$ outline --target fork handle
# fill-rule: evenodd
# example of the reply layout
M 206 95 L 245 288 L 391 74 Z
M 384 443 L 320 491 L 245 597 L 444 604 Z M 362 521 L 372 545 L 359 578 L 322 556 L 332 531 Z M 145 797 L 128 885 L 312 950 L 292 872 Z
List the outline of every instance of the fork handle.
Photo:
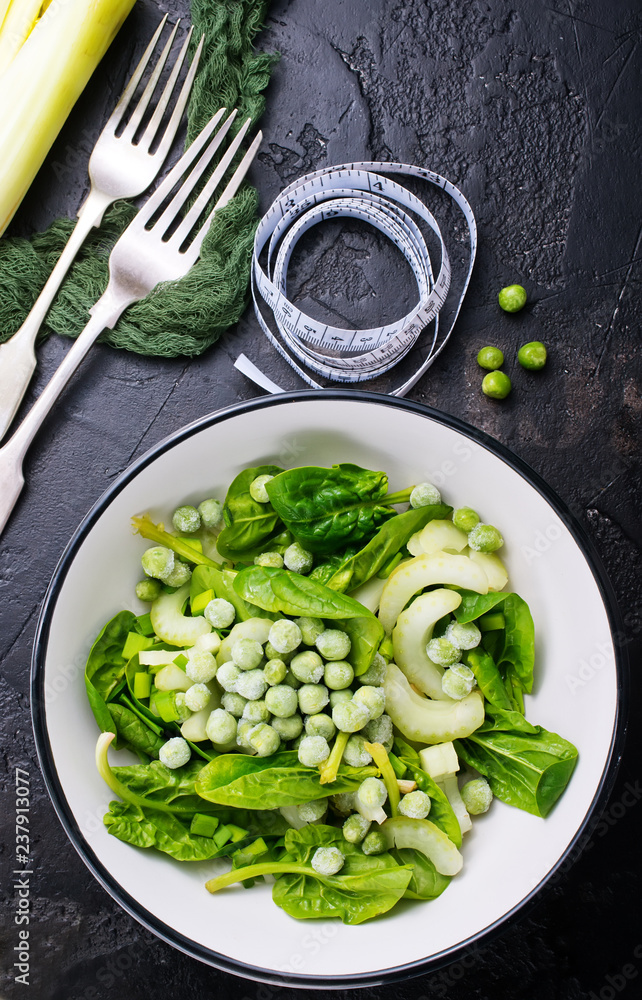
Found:
M 94 226 L 100 225 L 105 209 L 111 202 L 110 197 L 93 189 L 79 210 L 78 220 L 50 276 L 24 322 L 17 332 L 5 343 L 0 346 L 0 440 L 2 440 L 12 421 L 29 384 L 36 365 L 35 343 L 38 332 L 51 305 L 70 267 L 86 237 Z

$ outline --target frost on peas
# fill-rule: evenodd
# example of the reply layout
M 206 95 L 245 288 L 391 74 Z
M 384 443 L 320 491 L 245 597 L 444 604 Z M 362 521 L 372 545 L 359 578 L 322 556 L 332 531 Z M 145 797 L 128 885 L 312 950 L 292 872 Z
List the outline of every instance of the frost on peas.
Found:
M 270 721 L 270 713 L 264 700 L 254 700 L 252 701 L 246 701 L 243 711 L 242 718 L 256 724 Z
M 159 759 L 167 768 L 174 769 L 181 767 L 189 761 L 191 756 L 191 750 L 186 740 L 181 737 L 174 737 L 165 743 L 159 750 Z
M 201 517 L 197 509 L 190 505 L 179 506 L 173 513 L 172 518 L 172 523 L 175 530 L 184 533 L 191 533 L 197 531 L 201 525 Z
M 299 762 L 305 766 L 311 767 L 315 767 L 327 760 L 330 754 L 330 748 L 326 739 L 321 736 L 304 736 L 301 740 L 297 750 Z
M 468 534 L 468 546 L 475 551 L 484 552 L 494 552 L 503 546 L 503 538 L 498 529 L 489 524 L 479 523 Z
M 250 732 L 247 739 L 251 747 L 256 750 L 258 755 L 262 757 L 271 755 L 277 751 L 280 745 L 280 737 L 277 731 L 270 724 L 262 723 L 254 727 Z
M 298 706 L 298 701 L 297 692 L 288 685 L 280 684 L 268 688 L 265 694 L 265 704 L 270 713 L 277 717 L 284 718 L 290 717 L 296 713 Z
M 192 713 L 191 709 L 186 705 L 186 692 L 179 691 L 175 693 L 174 705 L 179 718 L 176 720 L 180 723 L 187 721 L 187 719 L 191 717 Z
M 306 574 L 311 570 L 313 563 L 313 555 L 302 547 L 298 542 L 293 542 L 285 551 L 283 559 L 286 568 L 294 572 L 301 574 Z
M 283 681 L 283 683 L 291 687 L 295 690 L 301 689 L 302 682 L 297 679 L 290 671 L 288 671 Z
M 175 558 L 173 570 L 166 575 L 163 582 L 168 586 L 178 588 L 182 586 L 190 580 L 192 575 L 192 569 L 185 563 Z
M 263 658 L 263 649 L 260 643 L 256 640 L 248 638 L 242 638 L 235 641 L 232 646 L 231 653 L 232 660 L 241 670 L 248 671 L 253 670 L 258 667 Z
M 266 552 L 260 553 L 254 558 L 254 564 L 259 566 L 277 568 L 283 568 L 284 563 L 282 555 L 275 551 L 270 551 Z
M 400 815 L 412 818 L 421 819 L 425 819 L 429 814 L 431 807 L 431 799 L 426 793 L 420 790 L 416 790 L 403 795 L 398 806 L 398 811 Z
M 297 690 L 299 706 L 302 713 L 306 715 L 313 715 L 321 712 L 328 703 L 329 699 L 328 689 L 324 685 L 318 684 L 304 684 Z
M 201 682 L 192 685 L 185 694 L 185 704 L 190 711 L 197 712 L 202 710 L 207 707 L 212 697 L 211 691 L 206 684 Z
M 316 639 L 316 646 L 321 655 L 327 660 L 344 660 L 349 654 L 351 647 L 351 641 L 347 633 L 337 629 L 325 629 Z
M 284 654 L 292 652 L 297 649 L 300 644 L 302 639 L 301 632 L 297 624 L 293 621 L 284 618 L 274 622 L 270 629 L 268 640 L 272 647 L 279 653 Z
M 426 646 L 426 652 L 429 658 L 436 664 L 447 667 L 460 661 L 461 657 L 461 650 L 445 638 L 438 638 L 429 640 Z
M 369 712 L 367 706 L 353 700 L 341 702 L 335 705 L 332 710 L 332 719 L 339 730 L 343 732 L 353 733 L 362 729 L 369 720 Z
M 387 799 L 387 790 L 383 781 L 374 777 L 367 777 L 361 784 L 357 792 L 357 797 L 360 803 L 368 809 L 378 809 L 384 806 Z
M 264 646 L 264 653 L 267 660 L 276 659 L 282 659 L 286 664 L 289 664 L 294 655 L 294 652 L 286 653 L 282 653 L 275 649 L 269 641 L 267 641 Z
M 373 830 L 367 834 L 362 843 L 362 850 L 365 855 L 373 855 L 380 854 L 387 850 L 387 843 L 385 835 L 380 830 Z
M 173 551 L 163 546 L 155 546 L 146 550 L 143 554 L 141 560 L 142 567 L 147 576 L 164 581 L 165 577 L 171 573 L 174 567 L 175 557 Z
M 325 664 L 323 671 L 324 684 L 332 690 L 341 690 L 349 687 L 354 678 L 354 671 L 351 665 L 345 660 L 331 660 Z
M 342 829 L 344 839 L 350 843 L 357 844 L 362 842 L 370 829 L 371 822 L 358 813 L 353 813 L 344 822 Z
M 162 585 L 159 579 L 147 578 L 136 583 L 135 592 L 139 600 L 150 603 L 157 599 L 162 590 Z
M 263 668 L 264 677 L 269 686 L 280 685 L 285 679 L 287 674 L 287 666 L 283 660 L 276 658 L 267 661 Z
M 439 490 L 432 484 L 428 482 L 424 482 L 415 486 L 410 495 L 410 506 L 415 509 L 429 505 L 441 503 L 441 495 Z
M 313 736 L 322 736 L 329 741 L 336 735 L 336 728 L 334 723 L 329 715 L 322 713 L 308 716 L 305 721 L 305 727 L 306 735 Z
M 461 796 L 468 812 L 472 815 L 479 815 L 488 811 L 493 798 L 493 794 L 489 784 L 484 778 L 478 778 L 465 783 L 461 790 Z
M 451 622 L 446 630 L 444 637 L 455 646 L 463 650 L 468 650 L 477 647 L 481 640 L 481 633 L 479 629 L 473 622 L 462 624 L 455 622 Z
M 223 515 L 223 504 L 218 500 L 214 498 L 207 498 L 199 504 L 197 509 L 204 527 L 212 529 L 218 526 L 222 519 Z
M 318 637 L 325 629 L 323 622 L 320 618 L 308 617 L 301 617 L 294 620 L 300 629 L 304 645 L 314 645 Z
M 266 484 L 274 477 L 270 475 L 260 475 L 253 480 L 249 488 L 249 493 L 253 500 L 260 503 L 269 503 L 269 497 L 266 488 Z
M 220 629 L 225 629 L 232 625 L 236 616 L 236 612 L 234 606 L 228 601 L 222 598 L 215 598 L 206 605 L 204 612 L 204 616 L 209 623 L 215 628 Z
M 217 681 L 224 691 L 229 692 L 236 692 L 237 688 L 237 683 L 241 673 L 240 669 L 231 660 L 224 663 L 218 668 L 217 675 Z
M 193 647 L 188 652 L 187 656 L 188 658 L 185 670 L 187 677 L 195 683 L 207 683 L 213 679 L 217 673 L 217 665 L 216 660 L 212 653 Z
M 221 699 L 221 705 L 226 711 L 237 718 L 242 718 L 246 704 L 248 704 L 247 700 L 240 695 L 234 692 L 227 692 L 226 690 Z
M 349 793 L 341 793 L 331 796 L 330 801 L 334 811 L 340 816 L 345 817 L 352 813 L 355 807 L 355 792 Z
M 295 678 L 299 680 L 303 683 L 316 684 L 324 677 L 324 664 L 320 655 L 312 650 L 306 650 L 293 657 L 290 663 L 290 669 Z
M 337 847 L 330 846 L 328 847 L 319 847 L 312 856 L 311 863 L 312 868 L 320 875 L 331 876 L 336 874 L 340 871 L 344 864 L 345 858 L 343 854 Z
M 387 714 L 382 714 L 379 718 L 370 720 L 363 729 L 363 735 L 369 743 L 381 743 L 388 752 L 392 749 L 394 737 L 392 719 Z
M 363 736 L 359 734 L 354 734 L 349 737 L 343 755 L 343 761 L 350 766 L 359 767 L 368 765 L 372 760 L 372 756 L 365 748 L 365 740 Z
M 287 741 L 295 740 L 302 734 L 303 728 L 303 721 L 300 714 L 296 713 L 287 717 L 272 716 L 271 724 L 282 740 Z
M 327 799 L 318 799 L 307 803 L 303 803 L 296 807 L 301 820 L 306 823 L 313 823 L 321 819 L 327 811 L 328 806 Z
M 441 683 L 443 692 L 454 700 L 461 700 L 471 693 L 476 684 L 476 680 L 472 670 L 463 664 L 455 664 L 444 672 Z
M 349 689 L 341 689 L 334 691 L 330 691 L 329 700 L 332 710 L 337 705 L 346 702 L 352 702 L 353 691 Z
M 268 687 L 263 674 L 263 670 L 258 669 L 248 670 L 241 672 L 236 682 L 235 691 L 250 701 L 254 701 L 262 699 L 266 692 Z
M 241 718 L 238 722 L 236 739 L 238 747 L 248 750 L 255 750 L 249 742 L 249 735 L 253 729 L 255 729 L 257 724 Z
M 458 529 L 468 533 L 479 523 L 480 519 L 475 510 L 469 507 L 462 507 L 455 510 L 452 517 L 453 523 Z
M 221 708 L 217 708 L 210 713 L 206 726 L 206 735 L 213 743 L 223 745 L 228 743 L 235 739 L 237 734 L 237 719 L 227 711 Z
M 363 673 L 357 679 L 360 684 L 378 686 L 382 685 L 385 679 L 387 667 L 387 662 L 381 654 L 376 652 L 370 667 Z
M 384 688 L 365 685 L 358 689 L 353 696 L 353 702 L 359 703 L 364 705 L 368 711 L 370 720 L 378 719 L 383 713 L 385 706 L 385 697 Z

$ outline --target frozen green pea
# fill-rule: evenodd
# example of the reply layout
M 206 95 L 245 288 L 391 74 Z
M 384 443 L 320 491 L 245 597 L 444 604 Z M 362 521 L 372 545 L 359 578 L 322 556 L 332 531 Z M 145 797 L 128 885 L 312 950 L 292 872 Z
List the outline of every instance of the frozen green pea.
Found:
M 479 645 L 481 638 L 481 633 L 479 629 L 473 622 L 462 624 L 455 622 L 451 622 L 447 628 L 444 638 L 460 649 L 467 650 L 474 648 Z
M 221 699 L 221 705 L 226 711 L 238 719 L 242 717 L 247 700 L 237 693 L 225 691 Z
M 356 844 L 362 842 L 370 829 L 371 822 L 363 817 L 358 813 L 352 813 L 345 821 L 342 828 L 343 837 L 347 842 Z
M 336 728 L 330 716 L 324 713 L 316 713 L 318 714 L 308 716 L 305 721 L 305 727 L 306 735 L 314 736 L 317 735 L 322 736 L 328 741 L 334 738 L 336 732 Z
M 269 641 L 264 644 L 264 652 L 267 660 L 274 659 L 280 659 L 287 664 L 289 664 L 294 655 L 294 651 L 286 653 L 284 652 L 280 652 L 274 648 L 272 644 Z
M 185 694 L 185 703 L 187 708 L 193 712 L 197 712 L 207 707 L 212 698 L 212 694 L 206 683 L 194 683 Z
M 426 655 L 436 664 L 447 667 L 461 660 L 461 649 L 457 647 L 445 638 L 436 638 L 430 640 L 426 646 Z
M 162 590 L 162 584 L 159 579 L 147 578 L 136 583 L 135 592 L 139 600 L 150 603 L 157 599 Z
M 302 713 L 306 715 L 313 715 L 321 712 L 328 703 L 329 699 L 328 689 L 324 685 L 318 684 L 304 684 L 298 690 L 298 695 L 299 707 Z
M 291 673 L 299 680 L 303 683 L 317 684 L 324 676 L 324 664 L 320 655 L 312 650 L 306 650 L 293 657 L 289 665 Z
M 467 533 L 471 531 L 480 521 L 479 515 L 471 507 L 462 507 L 455 510 L 453 514 L 453 523 L 458 529 Z
M 461 700 L 471 693 L 476 684 L 476 680 L 473 671 L 468 667 L 463 664 L 459 663 L 454 665 L 445 671 L 442 677 L 441 683 L 442 689 L 449 697 L 455 700 Z
M 295 622 L 284 618 L 274 622 L 270 629 L 268 640 L 271 646 L 281 654 L 290 653 L 296 650 L 301 643 L 301 632 L 298 626 Z
M 353 693 L 351 689 L 339 689 L 341 690 L 331 691 L 329 696 L 330 706 L 332 708 L 341 703 L 348 703 L 352 701 Z
M 365 748 L 365 739 L 361 734 L 355 733 L 350 736 L 346 745 L 343 756 L 343 761 L 347 764 L 354 767 L 359 767 L 368 765 L 372 760 L 372 756 Z
M 383 780 L 373 777 L 367 777 L 361 784 L 357 792 L 357 796 L 362 805 L 369 809 L 376 809 L 382 807 L 386 802 L 388 795 L 386 787 Z
M 146 550 L 141 557 L 142 568 L 146 575 L 164 581 L 166 576 L 170 574 L 174 568 L 175 556 L 173 551 L 163 546 L 155 546 Z
M 400 815 L 412 818 L 421 819 L 425 819 L 429 814 L 431 807 L 431 799 L 426 793 L 420 790 L 416 790 L 403 795 L 398 806 L 398 811 Z
M 265 701 L 261 699 L 255 700 L 247 700 L 243 710 L 243 718 L 256 724 L 270 721 L 270 712 Z
M 378 651 L 375 655 L 371 664 L 365 672 L 357 677 L 357 681 L 363 685 L 369 685 L 378 686 L 382 685 L 385 679 L 387 668 L 387 661 Z
M 504 356 L 501 350 L 493 346 L 486 346 L 479 351 L 477 357 L 477 363 L 483 368 L 491 371 L 501 368 L 504 362 Z
M 165 576 L 163 582 L 168 586 L 178 588 L 182 586 L 190 580 L 192 575 L 192 569 L 185 563 L 175 558 L 173 570 Z
M 277 568 L 283 568 L 284 563 L 282 555 L 274 550 L 257 554 L 254 559 L 254 564 L 259 566 Z
M 219 685 L 227 692 L 236 692 L 236 688 L 237 682 L 241 674 L 241 672 L 237 665 L 231 661 L 227 661 L 219 667 L 216 674 Z
M 387 850 L 387 842 L 384 834 L 380 831 L 375 829 L 369 832 L 364 839 L 361 846 L 364 854 L 369 855 L 375 855 L 383 853 Z
M 365 685 L 357 690 L 352 698 L 354 702 L 363 704 L 367 708 L 370 720 L 379 718 L 383 713 L 385 706 L 385 697 L 383 688 Z
M 271 723 L 272 727 L 277 731 L 283 741 L 295 740 L 302 734 L 303 728 L 303 720 L 300 714 L 296 713 L 293 715 L 286 717 L 273 716 Z
M 159 750 L 159 761 L 172 770 L 181 767 L 189 761 L 191 756 L 191 751 L 189 745 L 186 740 L 180 737 L 175 737 L 166 742 Z
M 513 387 L 509 376 L 500 371 L 494 371 L 489 373 L 482 379 L 482 391 L 487 397 L 495 399 L 503 399 L 507 397 Z
M 260 723 L 253 728 L 249 733 L 247 740 L 251 747 L 256 750 L 258 755 L 262 757 L 269 756 L 275 753 L 279 748 L 281 740 L 279 735 L 275 729 L 270 725 L 266 723 Z
M 424 482 L 415 486 L 410 495 L 410 506 L 415 509 L 426 506 L 441 503 L 441 495 L 439 490 L 432 484 L 428 482 Z
M 262 699 L 266 692 L 268 686 L 261 669 L 255 668 L 256 669 L 242 671 L 236 681 L 235 690 L 244 697 L 251 701 Z
M 222 629 L 228 628 L 233 623 L 236 616 L 236 612 L 234 606 L 227 600 L 220 598 L 213 598 L 206 606 L 204 610 L 204 616 L 209 623 L 215 628 Z
M 353 733 L 362 729 L 369 719 L 369 712 L 367 706 L 361 703 L 350 700 L 335 705 L 332 710 L 332 719 L 339 730 L 343 732 Z
M 178 717 L 177 722 L 182 723 L 192 716 L 192 710 L 186 705 L 186 693 L 181 691 L 175 692 L 174 704 Z
M 305 766 L 314 767 L 324 762 L 330 756 L 330 748 L 326 739 L 321 736 L 306 736 L 300 741 L 297 751 L 299 762 Z
M 478 778 L 470 781 L 463 785 L 461 792 L 461 796 L 468 812 L 472 815 L 479 815 L 485 813 L 489 808 L 493 798 L 493 794 L 489 784 L 484 778 Z
M 341 816 L 347 816 L 352 813 L 355 807 L 355 795 L 354 791 L 349 793 L 339 793 L 331 796 L 330 801 L 333 808 L 336 813 Z
M 336 874 L 340 871 L 344 864 L 345 858 L 342 852 L 334 846 L 328 847 L 320 847 L 315 851 L 310 863 L 313 869 L 320 875 L 331 876 Z
M 206 726 L 206 732 L 207 736 L 213 743 L 221 745 L 227 744 L 236 738 L 237 732 L 237 719 L 230 713 L 221 708 L 217 708 L 210 713 Z
M 185 669 L 187 677 L 195 683 L 207 683 L 215 677 L 217 672 L 217 665 L 216 660 L 212 653 L 193 647 L 188 651 Z
M 527 294 L 522 285 L 514 284 L 502 288 L 498 294 L 498 301 L 500 306 L 503 310 L 511 313 L 519 311 L 523 308 L 527 300 Z
M 337 629 L 326 629 L 316 638 L 316 646 L 321 655 L 327 660 L 344 660 L 349 653 L 351 648 L 351 641 L 347 633 Z
M 326 799 L 320 799 L 301 804 L 296 808 L 301 819 L 305 823 L 314 823 L 321 819 L 327 811 L 328 806 Z
M 287 569 L 300 574 L 306 574 L 311 570 L 313 563 L 313 555 L 302 547 L 298 542 L 294 542 L 285 550 L 283 558 L 284 564 Z
M 494 552 L 503 546 L 503 537 L 497 528 L 489 524 L 478 523 L 469 533 L 468 538 L 468 543 L 470 548 L 476 551 L 485 552 Z
M 238 722 L 237 729 L 237 734 L 236 738 L 238 746 L 247 750 L 252 750 L 254 749 L 249 742 L 249 735 L 253 729 L 255 729 L 257 724 L 241 718 Z
M 323 632 L 325 628 L 323 621 L 319 618 L 309 617 L 301 617 L 294 620 L 300 629 L 303 643 L 310 646 L 315 644 L 317 638 Z
M 547 357 L 547 350 L 545 346 L 542 342 L 530 342 L 521 346 L 518 352 L 518 361 L 525 369 L 532 370 L 541 370 L 546 363 Z
M 201 525 L 201 518 L 197 509 L 190 505 L 185 505 L 175 509 L 172 516 L 172 523 L 175 530 L 184 533 L 191 533 L 197 531 Z
M 281 684 L 285 679 L 287 672 L 287 667 L 283 660 L 277 658 L 268 660 L 263 669 L 264 676 L 267 683 L 271 686 Z
M 295 690 L 301 689 L 303 683 L 299 680 L 288 670 L 284 679 L 283 683 L 291 687 Z
M 199 504 L 197 509 L 204 527 L 212 529 L 218 526 L 222 519 L 223 515 L 223 504 L 218 500 L 214 498 L 207 498 Z
M 260 475 L 254 479 L 250 485 L 249 490 L 250 495 L 256 502 L 263 503 L 269 502 L 269 496 L 266 489 L 266 484 L 275 477 L 269 475 Z
M 298 701 L 297 692 L 288 685 L 280 684 L 269 688 L 265 694 L 265 703 L 269 711 L 275 716 L 285 718 L 294 715 L 298 707 Z
M 366 740 L 371 743 L 380 743 L 388 752 L 392 749 L 394 737 L 392 719 L 387 714 L 383 714 L 375 719 L 371 719 L 363 728 L 362 733 Z
M 323 673 L 324 682 L 329 689 L 334 690 L 341 690 L 349 687 L 354 678 L 354 671 L 350 663 L 344 660 L 333 660 L 326 663 Z
M 233 662 L 242 670 L 248 671 L 257 668 L 263 659 L 263 649 L 260 643 L 256 640 L 248 638 L 242 638 L 235 641 L 232 646 L 231 655 Z

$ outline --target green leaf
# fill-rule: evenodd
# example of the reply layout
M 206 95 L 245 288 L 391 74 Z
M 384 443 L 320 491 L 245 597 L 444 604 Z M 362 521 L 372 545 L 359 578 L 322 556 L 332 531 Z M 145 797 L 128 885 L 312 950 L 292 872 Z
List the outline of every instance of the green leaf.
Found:
M 452 512 L 452 507 L 444 504 L 436 504 L 406 511 L 387 520 L 365 547 L 344 561 L 326 582 L 330 588 L 340 591 L 356 589 L 377 573 L 393 555 L 397 553 L 405 546 L 412 535 L 434 519 L 444 519 Z
M 346 595 L 335 592 L 317 581 L 285 569 L 259 566 L 248 566 L 241 570 L 234 579 L 234 589 L 245 600 L 256 604 L 265 610 L 297 616 L 306 616 L 333 619 L 366 617 L 375 619 L 375 616 L 356 600 Z
M 395 848 L 390 850 L 390 855 L 401 865 L 411 865 L 413 870 L 411 879 L 404 894 L 404 898 L 424 900 L 430 900 L 438 897 L 450 884 L 451 878 L 441 874 L 437 871 L 433 863 L 425 854 L 412 848 L 405 848 L 399 849 Z
M 196 791 L 203 799 L 214 803 L 248 809 L 274 809 L 303 803 L 340 793 L 355 791 L 365 778 L 376 773 L 376 767 L 355 768 L 342 765 L 335 781 L 330 784 L 321 784 L 319 770 L 300 764 L 296 751 L 282 751 L 264 758 L 238 754 L 223 754 L 204 766 L 196 782 Z
M 355 676 L 359 676 L 367 671 L 373 661 L 374 657 L 385 634 L 384 629 L 379 619 L 374 617 L 360 617 L 341 619 L 336 620 L 337 627 L 349 635 L 351 642 L 351 649 L 347 658 L 354 669 Z
M 262 503 L 254 500 L 251 496 L 249 490 L 252 483 L 258 476 L 265 475 L 276 476 L 283 471 L 278 467 L 269 465 L 245 469 L 233 481 L 228 490 L 224 504 L 223 513 L 226 526 L 219 535 L 217 541 L 217 550 L 225 558 L 236 560 L 246 551 L 255 548 L 263 543 L 273 534 L 283 530 L 278 513 L 270 503 Z
M 572 744 L 561 737 L 538 726 L 532 726 L 517 712 L 500 712 L 495 720 L 491 715 L 479 730 L 466 739 L 455 742 L 458 754 L 468 765 L 487 777 L 494 794 L 503 801 L 540 817 L 547 816 L 568 783 L 577 762 L 578 752 Z
M 349 925 L 359 924 L 389 911 L 405 893 L 413 874 L 410 868 L 401 867 L 389 852 L 378 855 L 364 855 L 360 848 L 345 841 L 340 831 L 331 826 L 309 825 L 298 831 L 290 830 L 285 837 L 286 854 L 282 862 L 291 859 L 294 863 L 308 865 L 318 846 L 337 846 L 346 857 L 341 871 L 333 876 L 320 876 L 310 866 L 309 873 L 286 874 L 278 876 L 273 887 L 273 901 L 291 916 L 300 919 L 337 917 Z
M 213 590 L 217 598 L 228 600 L 234 607 L 236 612 L 236 622 L 244 621 L 256 617 L 274 618 L 273 614 L 241 598 L 234 588 L 235 571 L 217 569 L 205 566 L 197 566 L 192 574 L 190 588 L 190 602 L 201 593 L 208 590 Z
M 121 840 L 142 848 L 155 848 L 169 855 L 179 861 L 203 861 L 229 855 L 239 847 L 239 843 L 228 843 L 219 848 L 212 838 L 191 834 L 189 827 L 191 819 L 179 819 L 177 816 L 152 809 L 146 810 L 130 803 L 113 801 L 103 821 L 109 833 Z
M 462 839 L 461 828 L 450 803 L 444 792 L 428 774 L 418 765 L 404 755 L 400 755 L 399 759 L 406 765 L 412 777 L 416 782 L 419 789 L 429 795 L 431 799 L 431 806 L 429 819 L 445 833 L 457 848 L 461 847 Z
M 503 592 L 491 592 L 484 595 L 477 594 L 473 591 L 463 589 L 459 591 L 462 599 L 460 606 L 453 612 L 458 623 L 467 623 L 473 621 L 503 602 L 508 595 Z
M 128 611 L 121 611 L 103 627 L 91 648 L 85 669 L 85 682 L 89 703 L 101 731 L 117 733 L 116 727 L 107 707 L 108 700 L 115 694 L 124 678 L 126 665 L 122 652 L 125 641 L 129 632 L 135 630 L 136 616 Z
M 510 695 L 513 691 L 508 692 L 503 679 L 491 655 L 480 646 L 468 651 L 464 656 L 464 662 L 474 673 L 479 688 L 490 705 L 497 709 L 504 710 L 510 710 L 514 708 Z
M 528 693 L 532 692 L 535 655 L 534 640 L 534 624 L 528 605 L 522 598 L 515 594 L 507 594 L 503 603 L 503 612 L 505 617 L 504 644 L 497 660 L 500 670 L 504 667 L 508 677 L 515 680 L 524 692 Z
M 159 751 L 166 741 L 164 738 L 147 725 L 129 708 L 116 702 L 111 702 L 107 707 L 115 727 L 119 742 L 125 745 L 135 752 L 142 753 L 157 760 Z
M 358 542 L 372 535 L 384 521 L 394 516 L 394 511 L 380 503 L 387 491 L 387 477 L 386 473 L 367 470 L 351 464 L 339 464 L 329 469 L 314 466 L 297 468 L 283 472 L 268 483 L 266 488 L 274 509 L 298 541 L 309 551 L 317 553 L 329 553 L 350 543 Z

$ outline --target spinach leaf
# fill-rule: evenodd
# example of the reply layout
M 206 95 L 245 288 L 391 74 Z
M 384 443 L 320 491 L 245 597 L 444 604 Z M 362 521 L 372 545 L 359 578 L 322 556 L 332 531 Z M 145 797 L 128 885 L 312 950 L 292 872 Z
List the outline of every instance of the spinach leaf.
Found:
M 244 470 L 234 479 L 227 492 L 223 510 L 225 526 L 217 538 L 217 550 L 224 558 L 237 559 L 246 551 L 259 546 L 273 534 L 283 531 L 279 516 L 270 503 L 263 503 L 256 501 L 251 497 L 249 489 L 254 479 L 262 475 L 275 476 L 282 472 L 279 466 L 265 465 Z
M 404 894 L 404 898 L 427 900 L 437 898 L 450 884 L 451 878 L 438 873 L 432 861 L 423 853 L 412 848 L 405 848 L 399 849 L 395 848 L 390 850 L 391 856 L 401 865 L 412 865 L 412 876 Z
M 152 809 L 146 810 L 131 803 L 112 801 L 103 821 L 109 833 L 121 840 L 142 848 L 155 848 L 180 861 L 203 861 L 228 855 L 238 848 L 239 843 L 228 843 L 219 848 L 211 837 L 200 836 L 191 833 L 189 827 L 191 820 L 188 816 L 184 821 L 174 815 Z
M 272 506 L 298 541 L 309 551 L 317 553 L 329 553 L 347 544 L 357 542 L 372 535 L 384 521 L 394 516 L 394 511 L 381 503 L 387 493 L 387 474 L 367 470 L 351 464 L 339 464 L 329 469 L 311 466 L 292 469 L 275 476 L 266 487 Z M 409 497 L 407 493 L 394 498 L 399 502 Z
M 382 625 L 378 618 L 365 616 L 335 620 L 337 627 L 349 635 L 351 642 L 351 649 L 347 658 L 354 669 L 355 676 L 359 676 L 367 671 L 373 660 L 385 633 Z
M 498 666 L 506 671 L 507 677 L 526 693 L 532 692 L 535 651 L 534 646 L 534 624 L 528 605 L 522 598 L 515 594 L 507 594 L 503 603 L 503 611 L 505 618 L 504 643 L 501 652 L 498 656 Z
M 113 774 L 130 792 L 145 799 L 152 808 L 155 803 L 161 803 L 170 807 L 173 812 L 191 815 L 195 812 L 213 812 L 195 792 L 195 783 L 204 765 L 199 761 L 191 760 L 181 768 L 171 769 L 156 759 L 147 765 L 117 766 L 112 767 Z
M 274 618 L 273 614 L 241 598 L 234 588 L 235 572 L 230 570 L 221 570 L 206 566 L 197 566 L 192 575 L 190 587 L 190 602 L 201 593 L 208 590 L 213 590 L 216 597 L 227 600 L 234 606 L 236 613 L 236 622 L 244 621 L 250 618 L 257 617 Z
M 479 688 L 490 705 L 497 709 L 504 710 L 510 710 L 515 707 L 511 699 L 512 689 L 507 690 L 503 679 L 491 655 L 479 646 L 470 650 L 464 656 L 465 663 L 474 673 Z
M 107 703 L 117 690 L 124 679 L 126 664 L 122 651 L 128 633 L 135 628 L 136 616 L 128 611 L 120 612 L 104 626 L 91 648 L 85 669 L 85 682 L 89 702 L 100 729 L 104 732 L 113 732 L 118 735 L 113 719 L 107 707 Z
M 540 817 L 547 816 L 569 781 L 577 762 L 578 752 L 572 744 L 561 737 L 538 726 L 532 726 L 517 712 L 499 712 L 494 719 L 492 714 L 480 728 L 468 738 L 456 741 L 457 754 L 469 765 L 487 777 L 494 794 L 503 801 Z
M 108 704 L 108 710 L 116 730 L 119 743 L 128 747 L 136 752 L 145 754 L 149 757 L 157 759 L 160 748 L 166 741 L 157 729 L 145 724 L 131 709 L 115 701 Z
M 322 584 L 327 585 L 329 580 L 344 566 L 348 564 L 353 556 L 359 551 L 359 545 L 348 545 L 341 551 L 326 557 L 325 561 L 316 565 L 309 575 L 309 579 L 313 579 Z M 343 589 L 335 586 L 332 589 L 338 590 Z M 351 570 L 348 571 L 351 576 Z
M 399 758 L 406 766 L 412 777 L 416 782 L 419 789 L 429 795 L 431 799 L 430 820 L 445 833 L 457 848 L 461 847 L 462 839 L 461 828 L 450 803 L 445 793 L 436 783 L 431 776 L 404 754 L 400 754 Z
M 248 809 L 274 809 L 303 803 L 340 793 L 356 791 L 365 778 L 376 773 L 376 768 L 370 766 L 355 768 L 344 765 L 340 767 L 335 782 L 321 785 L 319 770 L 300 764 L 296 751 L 281 751 L 269 757 L 261 758 L 238 754 L 223 754 L 208 763 L 199 774 L 195 787 L 197 794 L 207 801 L 218 804 Z
M 234 589 L 243 599 L 256 604 L 265 610 L 284 613 L 290 615 L 317 617 L 328 619 L 356 618 L 363 617 L 375 619 L 374 615 L 353 598 L 333 591 L 317 581 L 285 569 L 279 569 L 274 567 L 248 566 L 238 572 L 234 580 Z
M 284 874 L 277 878 L 273 887 L 273 901 L 291 916 L 300 919 L 338 917 L 346 924 L 358 924 L 390 910 L 404 894 L 413 874 L 412 869 L 400 866 L 389 852 L 377 855 L 364 855 L 359 846 L 350 844 L 344 840 L 340 831 L 332 827 L 321 825 L 309 825 L 298 831 L 289 830 L 285 838 L 286 854 L 282 861 L 290 860 L 295 864 L 307 866 L 318 847 L 335 845 L 345 854 L 345 862 L 340 872 L 333 876 L 319 876 L 310 865 L 309 873 Z
M 459 591 L 462 599 L 458 608 L 453 612 L 458 623 L 467 623 L 473 621 L 503 602 L 508 595 L 504 592 L 491 592 L 484 595 L 480 595 L 473 591 L 462 589 Z
M 375 536 L 358 552 L 344 561 L 331 577 L 326 582 L 328 587 L 340 591 L 356 589 L 377 573 L 393 555 L 400 551 L 414 533 L 418 531 L 433 519 L 445 519 L 452 510 L 450 506 L 443 504 L 436 504 L 406 511 L 394 516 L 384 523 Z

